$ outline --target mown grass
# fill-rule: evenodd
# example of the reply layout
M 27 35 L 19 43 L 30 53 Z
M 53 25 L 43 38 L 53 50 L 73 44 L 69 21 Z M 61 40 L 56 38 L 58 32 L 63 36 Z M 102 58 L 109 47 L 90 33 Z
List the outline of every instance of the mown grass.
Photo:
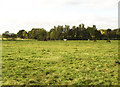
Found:
M 66 85 L 67 82 L 68 84 L 69 85 L 118 85 L 118 64 L 114 62 L 118 61 L 118 41 L 116 40 L 112 40 L 110 44 L 105 42 L 107 41 L 103 40 L 95 42 L 91 41 L 41 41 L 29 40 L 27 41 L 3 41 L 2 44 L 3 49 L 2 52 L 2 75 L 3 79 L 2 81 L 2 85 L 25 85 L 23 84 L 30 85 Z

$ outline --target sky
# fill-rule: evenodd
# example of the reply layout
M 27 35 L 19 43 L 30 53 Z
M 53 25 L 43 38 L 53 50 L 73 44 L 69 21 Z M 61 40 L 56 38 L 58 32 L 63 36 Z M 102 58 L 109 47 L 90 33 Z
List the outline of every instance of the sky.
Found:
M 43 28 L 47 30 L 48 31 L 55 26 L 60 25 L 70 25 L 71 27 L 75 25 L 76 26 L 83 23 L 84 25 L 85 23 L 85 27 L 96 25 L 97 27 L 97 29 L 106 29 L 111 28 L 109 29 L 114 29 L 118 28 L 118 4 L 119 0 L 0 0 L 0 34 L 5 33 L 3 32 L 8 31 L 11 33 L 16 33 L 20 30 L 25 29 L 23 30 L 29 31 L 33 28 Z

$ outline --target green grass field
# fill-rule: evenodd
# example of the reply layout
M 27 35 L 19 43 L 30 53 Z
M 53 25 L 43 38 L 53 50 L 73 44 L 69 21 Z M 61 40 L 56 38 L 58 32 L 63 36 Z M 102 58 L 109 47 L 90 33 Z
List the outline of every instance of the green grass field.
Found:
M 104 40 L 95 42 L 91 41 L 41 41 L 31 40 L 27 40 L 25 41 L 2 41 L 2 76 L 3 80 L 2 81 L 2 85 L 24 85 L 22 84 L 31 85 L 66 85 L 67 82 L 69 86 L 70 85 L 118 85 L 118 64 L 114 62 L 119 60 L 118 59 L 118 41 L 116 40 L 112 40 L 111 43 L 108 43 Z

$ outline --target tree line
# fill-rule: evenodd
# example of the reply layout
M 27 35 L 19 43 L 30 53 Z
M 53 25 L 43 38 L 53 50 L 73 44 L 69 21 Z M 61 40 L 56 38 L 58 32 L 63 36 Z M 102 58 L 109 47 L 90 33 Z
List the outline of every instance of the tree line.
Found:
M 88 40 L 86 39 L 95 40 L 108 40 L 108 39 L 112 40 L 116 40 L 120 39 L 120 28 L 116 29 L 105 29 L 97 30 L 96 25 L 94 25 L 91 27 L 89 27 L 85 28 L 84 24 L 80 24 L 79 26 L 72 26 L 72 27 L 71 29 L 69 25 L 62 26 L 64 25 L 60 26 L 62 25 L 55 26 L 51 29 L 49 30 L 51 31 L 47 31 L 43 28 L 33 28 L 32 30 L 28 31 L 28 32 L 23 29 L 24 30 L 20 30 L 16 33 L 18 34 L 10 33 L 8 32 L 10 31 L 7 31 L 4 33 L 2 35 L 3 38 L 12 38 L 13 41 L 15 38 L 30 39 L 36 39 L 41 41 L 52 40 L 61 40 L 65 39 L 72 40 Z

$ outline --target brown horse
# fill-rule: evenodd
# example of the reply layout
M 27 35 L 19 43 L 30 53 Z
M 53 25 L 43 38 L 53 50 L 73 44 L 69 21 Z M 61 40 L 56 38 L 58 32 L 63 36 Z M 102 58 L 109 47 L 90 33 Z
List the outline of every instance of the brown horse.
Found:
M 105 41 L 110 43 L 112 41 L 109 40 Z
M 93 41 L 96 42 L 96 40 Z

